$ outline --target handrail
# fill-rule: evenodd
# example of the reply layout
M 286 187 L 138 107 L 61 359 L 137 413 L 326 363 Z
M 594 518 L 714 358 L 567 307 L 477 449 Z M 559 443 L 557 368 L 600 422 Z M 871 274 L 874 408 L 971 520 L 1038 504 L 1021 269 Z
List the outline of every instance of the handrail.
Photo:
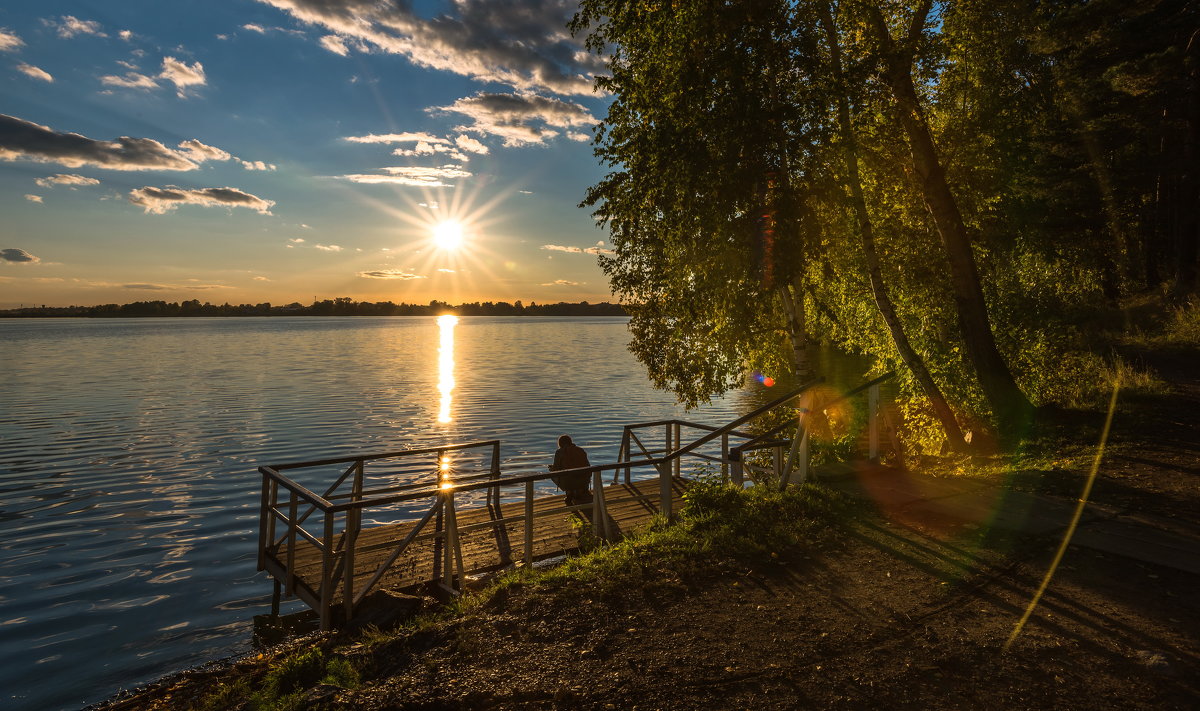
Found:
M 333 458 L 275 465 L 271 467 L 277 472 L 283 470 L 352 462 L 412 456 L 462 450 L 473 448 L 492 447 L 502 442 L 497 439 L 485 441 L 436 447 L 417 450 L 404 450 L 368 455 L 364 455 L 340 458 Z

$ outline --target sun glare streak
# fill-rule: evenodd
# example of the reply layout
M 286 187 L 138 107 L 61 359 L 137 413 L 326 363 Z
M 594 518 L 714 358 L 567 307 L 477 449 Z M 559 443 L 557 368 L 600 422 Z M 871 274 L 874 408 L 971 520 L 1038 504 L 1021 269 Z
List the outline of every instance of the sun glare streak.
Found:
M 1080 520 L 1102 460 L 1115 412 L 1120 386 L 1119 380 L 1114 385 L 1105 422 L 1102 431 L 1096 455 L 1093 461 L 1092 466 L 1069 525 L 1050 565 L 1037 591 L 1003 647 L 1003 651 L 1007 652 L 1019 635 L 1040 601 L 1058 567 L 1062 560 Z
M 437 422 L 442 423 L 450 423 L 452 419 L 451 415 L 452 393 L 455 385 L 454 370 L 454 328 L 458 321 L 458 317 L 451 315 L 443 315 L 436 318 L 440 333 L 439 358 L 439 378 L 438 387 L 440 394 L 440 401 Z

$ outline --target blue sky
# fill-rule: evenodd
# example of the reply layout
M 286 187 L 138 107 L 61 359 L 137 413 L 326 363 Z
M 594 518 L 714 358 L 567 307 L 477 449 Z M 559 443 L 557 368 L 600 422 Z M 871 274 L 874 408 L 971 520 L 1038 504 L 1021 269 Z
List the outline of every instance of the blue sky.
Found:
M 607 101 L 591 92 L 592 74 L 603 69 L 563 27 L 575 8 L 570 0 L 379 3 L 357 0 L 229 0 L 10 3 L 0 8 L 0 303 L 0 307 L 105 303 L 153 299 L 284 303 L 339 296 L 412 302 L 493 300 L 596 301 L 611 298 L 595 257 L 606 250 L 605 235 L 576 203 L 602 174 L 588 142 Z M 439 248 L 432 239 L 436 224 L 449 220 L 460 225 L 464 241 L 458 249 Z

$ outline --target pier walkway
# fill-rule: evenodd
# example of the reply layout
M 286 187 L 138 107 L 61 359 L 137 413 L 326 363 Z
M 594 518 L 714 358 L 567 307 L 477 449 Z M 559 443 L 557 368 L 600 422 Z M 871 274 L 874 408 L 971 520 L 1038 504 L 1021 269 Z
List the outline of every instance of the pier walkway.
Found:
M 502 472 L 499 440 L 259 467 L 263 477 L 257 566 L 274 577 L 276 603 L 282 593 L 299 597 L 320 614 L 321 629 L 331 629 L 335 615 L 351 620 L 358 605 L 375 589 L 405 590 L 427 585 L 453 596 L 474 576 L 561 555 L 579 549 L 582 534 L 612 540 L 679 510 L 692 475 L 718 473 L 731 484 L 759 483 L 785 487 L 809 477 L 806 414 L 816 378 L 722 427 L 672 420 L 625 425 L 617 461 L 572 471 L 590 474 L 594 499 L 590 505 L 567 507 L 561 494 L 554 494 L 550 479 L 565 472 Z M 877 459 L 884 434 L 895 440 L 879 398 L 879 385 L 894 376 L 888 373 L 820 406 L 861 402 L 861 426 L 868 462 Z M 756 435 L 739 429 L 758 417 L 798 399 L 800 414 Z

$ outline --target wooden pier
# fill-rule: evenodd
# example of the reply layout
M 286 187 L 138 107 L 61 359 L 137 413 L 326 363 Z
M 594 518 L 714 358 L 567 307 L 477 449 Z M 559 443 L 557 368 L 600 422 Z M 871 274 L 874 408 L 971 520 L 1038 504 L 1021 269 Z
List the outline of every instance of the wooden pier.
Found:
M 335 610 L 349 620 L 362 600 L 374 590 L 432 587 L 456 595 L 471 577 L 577 551 L 582 530 L 611 541 L 681 509 L 690 474 L 699 469 L 739 486 L 749 481 L 783 486 L 804 481 L 808 475 L 808 433 L 803 399 L 800 417 L 756 435 L 737 429 L 770 410 L 808 394 L 817 378 L 720 428 L 675 419 L 624 426 L 618 461 L 570 471 L 590 474 L 594 501 L 589 505 L 566 507 L 563 495 L 552 493 L 549 479 L 565 472 L 502 473 L 499 440 L 260 467 L 263 477 L 257 566 L 275 579 L 276 602 L 282 592 L 299 597 L 319 612 L 322 629 L 331 629 Z M 878 388 L 891 374 L 867 382 L 838 400 L 865 394 L 867 457 L 878 457 L 881 431 Z M 301 482 L 337 477 L 320 495 Z M 784 440 L 778 433 L 794 426 L 796 431 Z M 684 445 L 684 433 L 698 435 Z

